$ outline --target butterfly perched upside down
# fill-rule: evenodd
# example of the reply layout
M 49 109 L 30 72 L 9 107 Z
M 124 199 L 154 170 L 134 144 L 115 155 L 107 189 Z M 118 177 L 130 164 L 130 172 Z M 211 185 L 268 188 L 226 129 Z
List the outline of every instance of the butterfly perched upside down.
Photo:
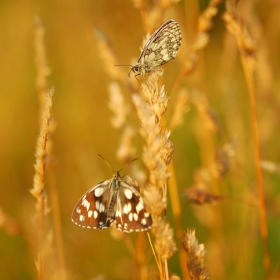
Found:
M 132 66 L 130 71 L 128 75 L 130 76 L 131 71 L 135 73 L 135 77 L 141 74 L 144 79 L 144 75 L 148 73 L 154 69 L 166 63 L 175 58 L 178 50 L 181 44 L 181 32 L 179 24 L 173 20 L 167 20 L 160 28 L 156 30 L 148 40 L 145 45 L 141 53 L 136 65 Z
M 138 183 L 129 176 L 128 175 L 120 176 L 119 172 L 116 172 L 112 179 L 104 181 L 95 186 L 82 196 L 74 208 L 72 214 L 72 221 L 76 224 L 85 228 L 98 229 L 108 228 L 112 223 L 121 231 L 127 232 L 138 231 L 145 231 L 150 229 L 152 225 L 152 217 L 148 212 L 139 191 Z

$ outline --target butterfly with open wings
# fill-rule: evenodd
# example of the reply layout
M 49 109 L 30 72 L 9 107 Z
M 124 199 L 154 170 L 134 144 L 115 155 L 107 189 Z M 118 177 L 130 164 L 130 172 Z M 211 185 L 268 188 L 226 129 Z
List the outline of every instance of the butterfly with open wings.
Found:
M 140 231 L 145 231 L 150 229 L 152 225 L 152 218 L 147 210 L 139 191 L 139 187 L 137 182 L 129 176 L 125 175 L 121 177 L 119 172 L 116 172 L 112 179 L 104 181 L 95 186 L 82 196 L 74 208 L 72 214 L 72 221 L 76 224 L 85 228 L 98 229 L 108 228 L 113 222 L 118 230 L 125 232 Z

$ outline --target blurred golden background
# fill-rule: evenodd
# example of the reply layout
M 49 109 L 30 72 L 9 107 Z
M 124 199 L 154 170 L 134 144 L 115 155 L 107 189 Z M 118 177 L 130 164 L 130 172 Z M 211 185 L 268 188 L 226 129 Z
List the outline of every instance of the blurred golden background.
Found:
M 139 262 L 132 252 L 141 242 L 145 243 L 147 279 L 159 279 L 157 267 L 147 240 L 140 241 L 137 233 L 117 237 L 112 229 L 92 230 L 80 228 L 71 222 L 71 212 L 79 198 L 90 188 L 99 182 L 112 177 L 112 172 L 96 154 L 101 154 L 116 171 L 127 163 L 117 152 L 121 143 L 122 131 L 115 129 L 110 122 L 114 113 L 108 108 L 110 83 L 117 83 L 130 109 L 129 121 L 136 133 L 133 140 L 135 156 L 140 159 L 122 172 L 135 176 L 135 169 L 147 172 L 141 159 L 144 142 L 138 132 L 140 125 L 131 101 L 131 94 L 139 89 L 139 84 L 133 76 L 127 77 L 130 68 L 124 66 L 114 70 L 113 64 L 132 64 L 137 61 L 144 36 L 151 33 L 171 17 L 181 25 L 182 43 L 176 59 L 165 65 L 162 83 L 171 100 L 165 115 L 166 127 L 172 129 L 171 137 L 175 150 L 173 155 L 174 173 L 170 174 L 176 178 L 181 208 L 180 217 L 183 229 L 194 228 L 199 242 L 204 244 L 207 255 L 205 265 L 212 279 L 276 279 L 280 276 L 279 263 L 280 241 L 280 151 L 279 138 L 280 102 L 279 98 L 280 42 L 280 1 L 241 0 L 238 6 L 240 25 L 248 27 L 249 45 L 241 50 L 254 71 L 253 82 L 257 113 L 259 139 L 268 234 L 268 248 L 270 264 L 269 274 L 265 273 L 263 262 L 263 241 L 260 232 L 258 189 L 255 168 L 253 126 L 247 82 L 236 38 L 227 29 L 223 16 L 226 8 L 224 2 L 212 1 L 213 7 L 206 0 L 176 1 L 124 1 L 118 0 L 18 1 L 0 2 L 0 83 L 1 87 L 0 102 L 1 131 L 0 138 L 0 167 L 0 279 L 37 279 L 36 263 L 38 251 L 38 240 L 35 198 L 30 194 L 33 184 L 36 142 L 39 134 L 42 108 L 37 82 L 38 72 L 35 56 L 39 45 L 34 41 L 40 30 L 45 32 L 41 37 L 50 74 L 46 75 L 47 89 L 54 85 L 52 149 L 49 167 L 46 171 L 45 191 L 49 201 L 50 210 L 44 222 L 44 273 L 42 279 L 145 279 L 136 273 Z M 184 279 L 177 252 L 169 261 L 169 272 Z M 179 102 L 184 102 L 183 123 L 172 126 L 171 122 Z M 167 210 L 167 221 L 177 230 L 169 203 Z M 191 190 L 201 190 L 202 205 L 197 205 L 199 195 Z M 175 234 L 176 247 L 181 248 L 181 242 Z M 203 30 L 203 24 L 208 20 L 213 23 Z M 180 91 L 185 100 L 178 101 Z M 38 16 L 42 24 L 38 26 Z M 207 8 L 208 14 L 202 14 Z

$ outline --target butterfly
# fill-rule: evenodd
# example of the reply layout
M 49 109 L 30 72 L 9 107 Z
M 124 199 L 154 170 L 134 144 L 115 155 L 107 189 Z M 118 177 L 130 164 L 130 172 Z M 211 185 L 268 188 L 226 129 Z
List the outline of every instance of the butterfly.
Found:
M 135 77 L 141 74 L 144 79 L 144 75 L 150 72 L 155 68 L 164 64 L 175 58 L 178 50 L 181 44 L 181 32 L 179 24 L 175 21 L 171 19 L 166 22 L 158 29 L 157 29 L 147 41 L 141 53 L 137 63 L 132 67 L 128 75 L 130 76 L 131 71 L 135 73 Z
M 124 232 L 141 231 L 148 231 L 152 226 L 152 218 L 147 210 L 139 191 L 138 182 L 127 175 L 121 176 L 119 171 L 114 174 L 112 179 L 107 180 L 100 183 L 95 186 L 83 195 L 74 208 L 72 214 L 72 221 L 79 226 L 86 228 L 97 229 L 109 228 L 113 222 L 117 229 Z

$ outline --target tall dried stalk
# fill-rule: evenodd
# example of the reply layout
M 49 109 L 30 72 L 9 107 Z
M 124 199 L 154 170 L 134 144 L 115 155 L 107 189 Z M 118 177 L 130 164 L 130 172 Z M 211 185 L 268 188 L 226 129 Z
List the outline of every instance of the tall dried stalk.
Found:
M 198 242 L 195 236 L 195 230 L 189 230 L 183 234 L 182 243 L 184 247 L 184 248 L 188 254 L 188 258 L 187 263 L 188 268 L 190 277 L 191 280 L 205 280 L 209 279 L 209 274 L 207 270 L 204 266 L 205 261 L 206 257 L 206 252 L 203 244 L 198 244 Z
M 198 21 L 198 25 L 197 32 L 196 36 L 190 48 L 187 56 L 176 81 L 170 94 L 176 93 L 181 86 L 184 78 L 195 70 L 197 66 L 198 62 L 198 52 L 204 48 L 205 48 L 209 40 L 209 36 L 208 32 L 212 26 L 212 21 L 213 17 L 217 14 L 218 8 L 217 8 L 221 1 L 219 0 L 210 1 L 206 10 L 200 14 Z M 169 183 L 169 187 L 171 202 L 172 212 L 175 220 L 176 226 L 176 234 L 179 240 L 183 234 L 183 231 L 180 218 L 181 213 L 180 202 L 179 198 L 177 185 L 175 176 L 171 176 Z M 180 264 L 184 279 L 188 279 L 188 273 L 186 269 L 186 257 L 184 251 L 180 246 L 179 250 Z M 184 101 L 185 105 L 180 108 L 181 115 L 186 112 L 186 95 L 184 95 Z M 170 173 L 174 174 L 174 168 L 172 160 L 168 168 Z M 174 121 L 174 117 L 172 117 L 171 127 L 175 128 L 173 121 Z M 182 118 L 182 116 L 177 116 L 178 119 Z M 174 111 L 174 115 L 179 112 Z
M 197 67 L 199 54 L 198 56 L 198 52 L 205 48 L 209 41 L 209 36 L 208 32 L 212 26 L 212 21 L 213 17 L 217 14 L 218 8 L 217 8 L 221 1 L 219 0 L 213 0 L 209 2 L 207 9 L 199 15 L 197 32 L 196 36 L 188 52 L 187 56 L 181 69 L 177 79 L 173 86 L 171 93 L 172 94 L 176 93 L 180 88 L 184 78 L 192 73 Z M 180 218 L 181 212 L 180 204 L 177 185 L 175 176 L 171 176 L 169 183 L 169 189 L 170 193 L 171 203 L 172 210 L 176 225 L 176 234 L 179 241 L 183 233 L 183 231 Z M 184 279 L 189 279 L 186 263 L 186 257 L 184 251 L 180 246 L 179 250 L 180 264 Z M 177 126 L 176 122 L 174 126 L 175 114 L 179 114 L 180 111 L 181 117 L 180 115 L 176 117 L 178 120 L 182 119 L 182 115 L 186 112 L 187 100 L 186 94 L 183 95 L 185 105 L 180 108 L 181 110 L 176 112 L 174 111 L 174 117 L 171 118 L 170 124 L 173 129 Z M 170 173 L 174 174 L 174 168 L 172 160 L 168 168 Z
M 159 86 L 158 81 L 160 75 L 159 71 L 154 71 L 141 86 L 140 95 L 133 95 L 133 101 L 142 125 L 141 133 L 146 142 L 143 155 L 143 160 L 150 172 L 150 179 L 148 187 L 144 191 L 146 198 L 147 204 L 152 206 L 151 212 L 155 220 L 152 231 L 155 236 L 155 248 L 158 255 L 155 259 L 160 261 L 158 261 L 161 278 L 168 279 L 168 272 L 167 259 L 173 255 L 176 247 L 173 238 L 173 232 L 162 216 L 166 209 L 167 181 L 170 173 L 174 174 L 174 169 L 171 161 L 173 150 L 173 146 L 169 139 L 169 133 L 165 128 L 166 124 L 163 115 L 167 107 L 168 99 L 162 87 Z M 154 30 L 157 26 L 167 7 L 177 1 L 166 1 L 154 6 L 141 0 L 139 1 L 134 1 L 135 7 L 140 10 L 146 30 Z M 217 11 L 216 7 L 221 1 L 215 0 L 210 3 L 208 8 L 201 16 L 199 25 L 200 31 L 193 47 L 196 51 L 204 47 L 208 40 L 206 32 L 211 26 L 211 20 Z M 171 199 L 171 206 L 176 225 L 176 233 L 179 240 L 181 240 L 183 233 L 181 221 L 181 211 L 177 184 L 174 175 L 169 182 L 169 188 Z M 179 253 L 181 269 L 184 279 L 188 278 L 186 262 L 186 254 L 180 245 Z M 107 44 L 104 45 L 105 40 L 103 40 L 101 51 L 105 60 L 111 61 L 115 60 Z M 180 116 L 172 119 L 174 128 L 180 121 Z M 109 72 L 113 78 L 119 78 L 119 75 L 112 75 L 113 71 L 109 68 Z M 186 109 L 185 103 L 180 110 L 184 113 Z M 112 89 L 116 87 L 111 86 L 111 99 L 113 100 Z M 119 121 L 124 117 L 115 112 L 115 115 L 120 115 Z M 181 97 L 186 101 L 186 96 L 184 93 Z M 168 248 L 167 239 L 171 242 Z M 119 107 L 124 109 L 124 106 Z
M 171 160 L 174 149 L 173 145 L 169 138 L 171 133 L 163 128 L 161 122 L 162 117 L 167 108 L 168 102 L 168 98 L 164 90 L 164 87 L 159 85 L 159 77 L 163 74 L 159 71 L 154 71 L 141 85 L 140 94 L 133 94 L 132 99 L 136 109 L 138 117 L 141 123 L 141 127 L 140 132 L 146 144 L 143 150 L 143 161 L 149 171 L 149 182 L 144 191 L 145 199 L 148 206 L 149 210 L 153 217 L 153 226 L 151 230 L 155 238 L 154 244 L 160 271 L 161 279 L 169 279 L 169 275 L 167 261 L 176 251 L 176 246 L 173 235 L 173 231 L 163 215 L 165 213 L 167 204 L 166 189 L 167 181 L 170 175 L 168 172 L 168 166 Z
M 46 97 L 49 85 L 48 80 L 51 70 L 48 65 L 46 52 L 45 45 L 45 30 L 40 18 L 37 16 L 35 19 L 35 40 L 34 44 L 35 52 L 35 62 L 37 73 L 37 78 L 36 82 L 37 90 L 39 98 L 39 102 L 41 111 L 43 110 Z M 66 279 L 65 271 L 65 265 L 63 245 L 60 212 L 60 208 L 58 196 L 58 192 L 56 186 L 56 182 L 54 172 L 49 172 L 48 176 L 50 189 L 49 195 L 50 201 L 52 208 L 52 214 L 54 226 L 56 245 L 57 252 L 58 256 L 59 266 L 61 279 Z M 51 171 L 52 167 L 52 143 L 50 138 L 46 149 L 49 158 L 48 167 Z M 54 133 L 55 127 L 55 123 L 53 118 L 49 128 L 50 135 Z
M 211 28 L 212 28 L 213 22 L 212 22 L 218 11 L 218 6 L 221 2 L 221 0 L 211 0 L 208 5 L 208 6 L 199 16 L 198 20 L 197 33 L 193 41 L 190 46 L 179 74 L 171 92 L 171 95 L 177 92 L 183 82 L 184 78 L 194 72 L 197 68 L 199 57 L 199 51 L 203 50 L 207 46 L 210 37 L 208 33 Z
M 44 41 L 45 39 L 45 30 L 40 18 L 38 15 L 35 19 L 35 37 L 34 41 L 35 57 L 35 64 L 37 72 L 37 74 L 36 85 L 39 99 L 40 107 L 42 110 L 44 107 L 45 101 L 47 90 L 48 92 L 49 85 L 47 79 L 51 72 L 46 57 L 46 53 Z
M 117 151 L 117 156 L 119 160 L 125 163 L 128 163 L 135 158 L 136 154 L 136 150 L 133 146 L 133 140 L 136 133 L 128 122 L 130 110 L 130 106 L 126 103 L 122 92 L 120 88 L 117 83 L 111 83 L 108 88 L 109 92 L 109 101 L 108 106 L 114 114 L 111 119 L 111 123 L 114 128 L 122 132 L 122 135 L 118 150 Z
M 44 234 L 43 230 L 45 218 L 49 211 L 47 196 L 45 192 L 45 171 L 47 159 L 47 142 L 50 136 L 49 132 L 49 128 L 52 115 L 52 102 L 54 91 L 53 86 L 50 91 L 47 93 L 45 101 L 45 106 L 43 110 L 42 118 L 39 136 L 37 142 L 35 157 L 35 173 L 34 178 L 33 187 L 30 191 L 32 195 L 36 198 L 37 202 L 36 206 L 38 222 L 37 224 L 38 232 L 38 254 L 37 263 L 38 279 L 43 279 L 44 262 L 43 249 L 43 242 Z
M 264 193 L 262 172 L 261 169 L 261 162 L 260 147 L 259 134 L 256 105 L 253 74 L 255 61 L 254 55 L 255 53 L 255 45 L 247 29 L 239 15 L 236 1 L 227 1 L 226 6 L 226 12 L 223 17 L 227 25 L 228 30 L 236 37 L 237 42 L 240 53 L 243 68 L 246 80 L 250 102 L 251 118 L 253 132 L 255 167 L 259 204 L 260 226 L 260 230 L 262 239 L 263 251 L 263 263 L 267 279 L 269 278 L 270 270 L 270 260 L 268 248 L 268 233 L 266 217 L 266 210 Z

